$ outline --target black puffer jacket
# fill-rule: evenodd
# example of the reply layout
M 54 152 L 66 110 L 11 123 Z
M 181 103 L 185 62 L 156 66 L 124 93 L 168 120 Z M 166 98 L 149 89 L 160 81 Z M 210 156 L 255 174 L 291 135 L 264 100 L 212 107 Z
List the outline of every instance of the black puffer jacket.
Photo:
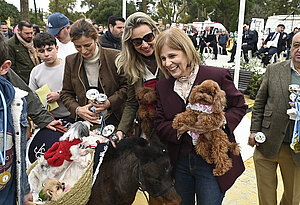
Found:
M 110 31 L 109 30 L 104 33 L 106 34 L 103 34 L 100 38 L 99 36 L 100 41 L 100 45 L 103 47 L 107 48 L 111 48 L 121 50 L 122 46 L 121 38 L 116 38 L 112 35 Z

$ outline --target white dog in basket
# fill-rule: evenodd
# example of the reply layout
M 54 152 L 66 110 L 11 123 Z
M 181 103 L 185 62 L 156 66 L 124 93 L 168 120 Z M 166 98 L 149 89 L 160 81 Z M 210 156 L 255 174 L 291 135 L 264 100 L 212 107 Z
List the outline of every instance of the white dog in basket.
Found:
M 60 142 L 55 143 L 45 154 L 45 157 L 41 156 L 38 160 L 36 164 L 29 174 L 29 181 L 31 188 L 31 190 L 34 196 L 34 200 L 38 198 L 38 193 L 42 188 L 42 184 L 46 178 L 55 178 L 62 182 L 66 183 L 66 190 L 74 185 L 82 175 L 85 171 L 91 161 L 91 155 L 87 148 L 92 148 L 97 146 L 97 143 L 101 143 L 107 141 L 107 139 L 98 135 L 94 135 L 90 136 L 90 130 L 89 132 L 90 125 L 86 122 L 75 122 L 69 129 L 59 140 Z M 63 149 L 69 146 L 68 153 L 63 153 L 67 151 Z M 70 156 L 69 158 L 65 156 Z M 74 141 L 74 145 L 72 144 Z

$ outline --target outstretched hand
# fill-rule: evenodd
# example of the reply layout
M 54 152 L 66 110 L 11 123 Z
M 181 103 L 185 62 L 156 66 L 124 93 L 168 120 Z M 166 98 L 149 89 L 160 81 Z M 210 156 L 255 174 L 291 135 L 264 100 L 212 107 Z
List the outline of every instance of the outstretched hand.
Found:
M 110 140 L 114 148 L 116 148 L 116 143 L 117 141 L 118 142 L 124 138 L 123 132 L 119 130 L 114 134 L 118 137 L 118 140 L 115 142 L 116 141 Z
M 58 125 L 62 125 L 62 122 L 59 120 L 53 120 L 53 121 L 49 123 L 46 127 L 47 128 L 51 130 L 56 131 L 56 128 L 53 126 Z

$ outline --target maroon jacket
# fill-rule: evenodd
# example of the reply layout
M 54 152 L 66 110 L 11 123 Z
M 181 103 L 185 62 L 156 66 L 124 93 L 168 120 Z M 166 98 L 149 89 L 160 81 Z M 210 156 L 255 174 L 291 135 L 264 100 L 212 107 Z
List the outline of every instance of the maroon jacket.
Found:
M 172 128 L 172 122 L 176 114 L 180 113 L 186 110 L 186 105 L 182 99 L 173 91 L 174 87 L 175 78 L 171 77 L 168 79 L 159 80 L 156 88 L 157 90 L 157 102 L 155 124 L 157 133 L 161 140 L 167 143 L 168 150 L 172 165 L 176 168 L 176 163 L 180 152 L 185 156 L 194 150 L 191 138 L 186 133 L 181 136 L 180 140 L 177 140 L 177 131 Z M 205 80 L 210 79 L 216 81 L 222 89 L 226 92 L 227 106 L 225 111 L 226 120 L 227 122 L 225 131 L 227 134 L 230 142 L 235 142 L 235 138 L 233 134 L 233 131 L 237 126 L 246 112 L 247 106 L 244 100 L 244 96 L 235 87 L 231 75 L 227 69 L 205 66 L 201 64 L 193 86 L 201 84 Z M 232 159 L 233 167 L 224 175 L 216 178 L 223 193 L 231 187 L 236 179 L 240 176 L 245 169 L 241 156 L 235 156 L 229 153 L 229 157 Z

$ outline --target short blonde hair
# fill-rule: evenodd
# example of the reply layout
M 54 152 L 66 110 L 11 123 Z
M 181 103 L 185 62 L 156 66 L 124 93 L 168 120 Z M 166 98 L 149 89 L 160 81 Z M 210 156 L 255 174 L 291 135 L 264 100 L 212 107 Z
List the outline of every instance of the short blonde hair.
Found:
M 146 65 L 143 59 L 141 54 L 137 52 L 131 42 L 132 30 L 142 25 L 147 25 L 153 32 L 156 37 L 160 33 L 157 27 L 155 22 L 146 14 L 142 12 L 136 12 L 129 16 L 126 21 L 122 39 L 122 49 L 120 53 L 117 57 L 115 62 L 118 69 L 120 72 L 120 69 L 124 69 L 124 71 L 128 77 L 131 84 L 133 84 L 138 81 L 138 79 L 146 73 L 145 69 Z
M 186 54 L 187 58 L 188 66 L 192 69 L 193 69 L 198 65 L 201 63 L 200 57 L 197 52 L 190 38 L 181 29 L 175 28 L 171 28 L 167 30 L 166 30 L 157 36 L 156 40 L 155 49 L 155 54 L 157 63 L 160 69 L 161 69 L 167 78 L 169 75 L 167 70 L 162 64 L 161 57 L 161 51 L 163 46 L 166 45 L 172 49 L 179 50 L 183 51 Z

